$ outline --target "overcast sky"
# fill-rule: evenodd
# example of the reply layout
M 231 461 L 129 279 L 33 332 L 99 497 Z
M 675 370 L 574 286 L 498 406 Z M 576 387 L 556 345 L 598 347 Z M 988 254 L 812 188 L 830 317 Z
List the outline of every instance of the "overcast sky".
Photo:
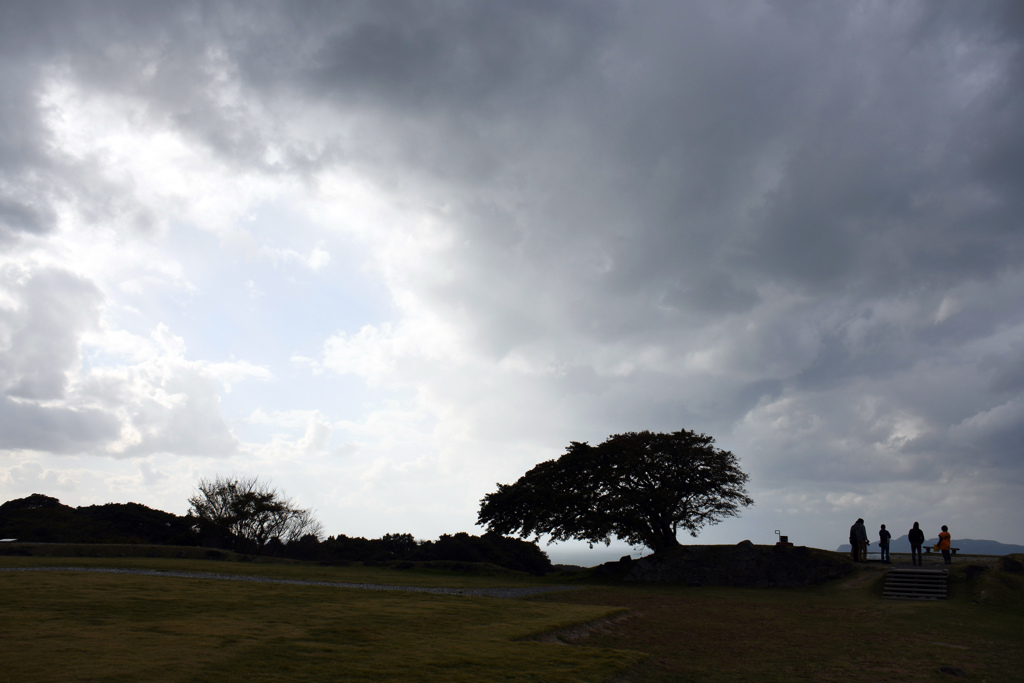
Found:
M 753 508 L 699 535 L 700 543 L 774 542 L 777 529 L 798 544 L 836 548 L 857 516 L 901 535 L 917 520 L 931 537 L 946 523 L 955 537 L 1024 542 L 1024 3 L 1008 2 L 281 2 L 140 3 L 122 2 L 0 2 L 0 500 L 43 492 L 73 506 L 132 501 L 181 514 L 200 476 L 259 474 L 317 513 L 328 534 L 375 537 L 394 531 L 426 539 L 475 528 L 479 499 L 579 440 L 595 444 L 624 431 L 689 429 L 713 435 L 749 472 Z M 574 546 L 549 546 L 554 560 L 569 558 Z

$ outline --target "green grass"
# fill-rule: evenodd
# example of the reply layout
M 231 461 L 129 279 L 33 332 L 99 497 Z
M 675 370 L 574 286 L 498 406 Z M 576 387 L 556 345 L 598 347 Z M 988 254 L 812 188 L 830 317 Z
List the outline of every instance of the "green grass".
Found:
M 601 681 L 639 661 L 644 655 L 607 648 L 570 648 L 523 639 L 530 635 L 608 616 L 616 610 L 601 606 L 548 604 L 486 598 L 270 584 L 256 584 L 185 578 L 51 572 L 0 573 L 0 660 L 5 680 L 276 680 Z M 162 562 L 169 569 L 181 569 L 176 563 L 150 559 L 148 568 Z M 9 558 L 2 558 L 0 566 L 13 566 Z
M 583 641 L 589 646 L 637 649 L 653 656 L 628 675 L 629 681 L 910 681 L 950 680 L 938 670 L 944 666 L 959 668 L 973 680 L 1001 681 L 1024 680 L 1024 577 L 989 568 L 981 577 L 968 581 L 964 566 L 954 566 L 949 601 L 898 601 L 881 599 L 883 576 L 880 566 L 861 570 L 851 578 L 824 586 L 795 590 L 770 590 L 726 588 L 631 587 L 598 588 L 530 598 L 542 602 L 615 605 L 628 608 L 630 617 L 589 634 Z
M 516 600 L 160 577 L 50 572 L 0 573 L 0 659 L 6 680 L 359 680 L 471 681 L 484 680 L 584 681 L 857 681 L 950 680 L 939 667 L 958 667 L 972 680 L 1006 681 L 1024 679 L 1024 576 L 991 568 L 970 580 L 963 565 L 954 565 L 950 600 L 934 602 L 894 601 L 881 599 L 882 568 L 875 564 L 840 582 L 799 590 L 600 585 L 575 580 L 575 589 Z M 0 566 L 114 566 L 394 584 L 480 587 L 548 584 L 556 579 L 448 574 L 374 568 L 130 558 L 0 557 Z

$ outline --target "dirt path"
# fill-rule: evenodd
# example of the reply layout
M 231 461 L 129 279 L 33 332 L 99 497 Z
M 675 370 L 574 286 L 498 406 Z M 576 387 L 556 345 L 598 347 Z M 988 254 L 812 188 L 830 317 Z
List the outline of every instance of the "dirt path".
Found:
M 61 567 L 23 567 L 21 568 L 0 568 L 0 572 L 50 571 L 116 574 L 237 581 L 243 582 L 300 585 L 369 590 L 400 591 L 424 593 L 509 598 L 517 598 L 542 593 L 557 591 L 574 590 L 575 587 L 565 586 L 508 587 L 504 588 L 457 588 L 412 586 L 285 579 L 245 575 L 236 575 L 192 572 L 162 571 L 138 569 Z

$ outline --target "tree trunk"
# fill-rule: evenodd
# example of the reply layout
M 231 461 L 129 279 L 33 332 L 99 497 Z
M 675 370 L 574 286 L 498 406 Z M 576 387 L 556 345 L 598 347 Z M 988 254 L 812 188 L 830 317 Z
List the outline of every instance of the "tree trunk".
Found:
M 657 554 L 680 546 L 675 532 L 670 525 L 663 524 L 659 524 L 653 541 L 655 546 L 651 548 L 655 554 Z

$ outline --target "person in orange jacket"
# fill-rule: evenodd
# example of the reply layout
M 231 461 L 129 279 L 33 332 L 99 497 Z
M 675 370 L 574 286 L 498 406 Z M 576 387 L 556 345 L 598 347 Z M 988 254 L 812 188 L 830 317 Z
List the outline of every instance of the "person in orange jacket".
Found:
M 951 536 L 948 531 L 948 527 L 944 524 L 941 528 L 942 530 L 938 536 L 939 542 L 938 547 L 943 556 L 945 564 L 951 564 L 951 557 L 950 553 L 951 543 Z

